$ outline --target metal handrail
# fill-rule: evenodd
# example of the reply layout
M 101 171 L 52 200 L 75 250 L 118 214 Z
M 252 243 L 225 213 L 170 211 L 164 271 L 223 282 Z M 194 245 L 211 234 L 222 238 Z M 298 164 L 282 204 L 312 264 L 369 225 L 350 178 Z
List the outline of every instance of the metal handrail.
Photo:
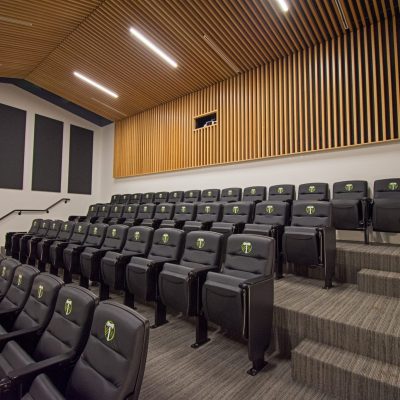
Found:
M 0 221 L 15 213 L 19 213 L 17 214 L 20 215 L 23 213 L 42 212 L 50 213 L 49 212 L 49 210 L 53 208 L 59 204 L 60 203 L 64 202 L 65 204 L 69 202 L 71 198 L 62 198 L 48 207 L 44 209 L 15 209 L 6 214 L 1 217 L 0 216 Z

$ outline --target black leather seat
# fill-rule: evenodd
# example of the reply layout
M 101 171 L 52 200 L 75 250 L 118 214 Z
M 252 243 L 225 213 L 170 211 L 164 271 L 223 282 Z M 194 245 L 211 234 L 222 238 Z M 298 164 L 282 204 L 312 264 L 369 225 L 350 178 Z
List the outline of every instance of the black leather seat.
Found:
M 94 204 L 89 207 L 89 208 L 86 216 L 82 217 L 81 217 L 77 220 L 80 222 L 86 222 L 93 223 L 96 221 L 99 209 L 100 209 L 101 205 L 97 204 Z
M 112 196 L 110 200 L 110 204 L 119 204 L 121 196 L 120 194 L 116 194 L 112 195 Z
M 19 242 L 21 237 L 26 234 L 32 235 L 36 234 L 43 220 L 41 219 L 34 219 L 28 232 L 7 232 L 5 239 L 5 245 L 6 255 L 15 258 L 19 258 Z
M 241 233 L 245 225 L 245 224 L 251 222 L 253 217 L 253 208 L 254 206 L 252 202 L 236 202 L 232 203 L 227 203 L 223 205 L 223 214 L 222 218 L 220 222 L 213 222 L 211 229 L 211 231 L 222 233 L 227 235 L 235 233 Z
M 375 180 L 374 185 L 374 196 L 372 222 L 373 230 L 379 232 L 389 232 L 400 233 L 400 178 L 392 178 L 390 179 Z
M 266 187 L 264 186 L 250 186 L 252 187 L 248 187 L 244 188 L 243 192 L 242 201 L 247 201 L 257 203 L 265 200 L 266 198 Z
M 28 393 L 21 399 L 26 400 L 59 400 L 63 399 L 72 400 L 98 400 L 102 399 L 113 400 L 127 399 L 138 400 L 146 362 L 149 337 L 149 323 L 144 317 L 129 308 L 111 301 L 101 302 L 95 311 L 90 336 L 80 358 L 73 369 L 65 390 L 62 394 L 46 375 L 40 375 L 33 382 Z
M 364 231 L 364 239 L 365 243 L 369 243 L 368 233 L 368 229 L 370 217 L 371 201 L 368 195 L 368 181 L 343 181 L 334 183 L 333 188 L 333 198 L 331 202 L 332 206 L 332 216 L 333 226 L 339 230 L 360 230 Z
M 22 385 L 41 373 L 54 372 L 57 367 L 58 373 L 62 372 L 78 359 L 87 341 L 92 323 L 94 310 L 98 300 L 96 296 L 88 290 L 74 285 L 66 285 L 60 289 L 54 312 L 50 321 L 33 350 L 29 352 L 25 351 L 18 343 L 12 340 L 6 343 L 0 354 L 0 397 L 3 391 L 14 392 L 20 391 Z
M 298 200 L 317 201 L 329 201 L 329 185 L 326 183 L 306 183 L 299 185 L 298 191 Z
M 143 195 L 142 193 L 133 193 L 135 194 L 131 194 L 127 204 L 140 204 L 142 203 L 142 199 Z
M 206 189 L 201 192 L 201 202 L 207 202 L 205 203 L 211 202 L 215 202 L 219 201 L 220 197 L 220 189 Z
M 123 204 L 117 204 L 119 205 L 114 205 L 112 206 L 109 214 L 109 218 L 107 222 L 109 225 L 113 225 L 122 223 L 123 221 L 122 215 L 124 210 L 125 205 Z
M 223 205 L 220 203 L 214 202 L 216 203 L 198 203 L 197 208 L 196 219 L 193 221 L 185 221 L 183 229 L 186 233 L 197 230 L 209 230 L 214 222 L 220 221 L 222 214 Z
M 108 226 L 109 225 L 103 224 L 92 224 L 89 228 L 89 230 L 85 240 L 82 244 L 75 243 L 71 243 L 64 249 L 63 254 L 64 282 L 69 283 L 72 281 L 72 274 L 76 273 L 80 274 L 80 254 L 84 251 L 86 247 L 100 248 L 103 243 Z
M 184 193 L 183 191 L 174 191 L 169 193 L 168 200 L 169 203 L 179 203 L 183 201 Z
M 122 216 L 122 223 L 128 226 L 133 226 L 135 223 L 139 208 L 139 204 L 136 204 L 132 203 L 125 206 L 124 209 Z
M 255 216 L 253 222 L 245 225 L 243 233 L 250 234 L 256 234 L 275 238 L 276 248 L 275 252 L 276 256 L 276 276 L 278 279 L 282 277 L 282 237 L 284 229 L 284 226 L 289 224 L 290 210 L 290 205 L 288 202 L 280 201 L 264 201 L 257 204 L 255 210 Z
M 132 256 L 141 257 L 147 257 L 153 239 L 154 229 L 150 227 L 142 226 L 137 226 L 129 228 L 125 244 L 121 252 L 108 251 L 101 260 L 101 276 L 100 299 L 103 300 L 108 299 L 109 295 L 109 289 L 121 290 L 125 289 L 125 283 L 126 267 Z
M 254 235 L 239 234 L 228 237 L 226 256 L 224 264 L 220 273 L 208 272 L 202 291 L 203 308 L 206 319 L 224 328 L 234 335 L 247 340 L 249 358 L 253 365 L 248 372 L 253 376 L 265 366 L 264 355 L 271 341 L 274 297 L 274 280 L 273 276 L 275 261 L 275 244 L 273 238 Z M 203 336 L 207 335 L 207 323 L 201 327 L 204 331 Z
M 181 230 L 175 229 L 163 228 L 155 231 L 150 251 L 146 258 L 136 257 L 132 257 L 126 268 L 126 280 L 125 305 L 133 306 L 135 297 L 143 301 L 156 301 L 156 311 L 155 326 L 163 325 L 166 321 L 165 316 L 165 305 L 163 305 L 159 297 L 157 287 L 159 273 L 166 262 L 174 263 L 180 259 L 184 245 L 185 233 Z
M 233 188 L 228 188 L 222 189 L 221 193 L 220 200 L 223 203 L 228 203 L 241 201 L 242 194 L 242 190 L 241 188 L 231 187 Z
M 268 200 L 279 201 L 284 201 L 291 202 L 295 200 L 295 186 L 290 184 L 282 184 L 280 185 L 274 185 L 269 187 L 268 194 Z
M 109 251 L 113 251 L 117 252 L 121 251 L 125 243 L 128 229 L 127 225 L 112 225 L 107 228 L 104 240 L 100 247 L 86 247 L 80 255 L 80 270 L 81 274 L 80 281 L 81 286 L 88 288 L 90 280 L 98 282 L 100 281 L 100 265 L 102 257 Z
M 186 203 L 196 203 L 200 201 L 201 195 L 201 191 L 199 190 L 188 190 L 190 191 L 185 191 L 184 194 L 183 202 Z
M 154 204 L 168 203 L 169 193 L 164 191 L 163 191 L 161 192 L 156 192 L 154 196 Z
M 30 234 L 26 234 L 21 237 L 20 236 L 19 253 L 19 257 L 18 257 L 21 262 L 22 263 L 26 263 L 27 259 L 28 259 L 30 246 L 29 242 L 32 238 L 36 238 L 40 239 L 46 236 L 46 235 L 51 223 L 54 221 L 50 220 L 42 220 L 42 221 L 38 230 L 34 235 Z
M 91 223 L 83 222 L 79 222 L 72 226 L 73 222 L 69 221 L 68 230 L 73 230 L 72 234 L 67 241 L 62 240 L 57 240 L 51 244 L 49 251 L 50 265 L 50 273 L 57 275 L 58 273 L 58 269 L 64 267 L 63 258 L 63 252 L 66 247 L 71 244 L 78 245 L 83 244 L 86 239 L 89 229 Z
M 112 205 L 105 205 L 106 204 L 99 206 L 99 207 L 96 219 L 96 223 L 108 223 L 109 219 L 109 215 L 112 207 Z
M 142 220 L 141 225 L 144 226 L 149 226 L 154 228 L 157 229 L 160 225 L 163 220 L 171 220 L 172 216 L 174 215 L 175 205 L 171 203 L 161 203 L 156 206 L 156 209 L 153 218 L 145 219 Z
M 160 227 L 163 228 L 176 228 L 181 229 L 186 221 L 192 221 L 196 216 L 197 209 L 197 205 L 192 203 L 175 203 L 175 209 L 173 219 L 165 219 L 161 222 Z
M 10 258 L 6 258 L 0 261 L 0 302 L 4 298 L 10 287 L 13 281 L 14 275 L 17 267 L 21 265 L 20 261 L 16 259 Z
M 135 219 L 134 224 L 135 225 L 141 224 L 143 220 L 150 219 L 150 220 L 154 218 L 155 211 L 157 206 L 155 204 L 149 203 L 144 203 L 139 206 L 137 214 Z
M 336 235 L 335 230 L 332 226 L 331 216 L 332 212 L 330 203 L 322 201 L 294 201 L 292 209 L 292 219 L 291 226 L 286 226 L 283 236 L 283 253 L 286 261 L 300 266 L 305 266 L 320 267 L 324 269 L 325 281 L 325 288 L 331 288 L 335 268 L 336 246 Z
M 146 192 L 148 193 L 144 193 L 142 197 L 142 203 L 147 203 L 147 204 L 151 203 L 155 203 L 154 202 L 155 193 L 153 192 Z
M 117 204 L 118 205 L 123 205 L 128 204 L 128 202 L 130 198 L 130 194 L 122 194 L 124 195 L 120 195 L 120 198 Z
M 186 316 L 196 316 L 196 340 L 193 347 L 198 347 L 207 341 L 207 331 L 200 328 L 205 322 L 202 311 L 201 290 L 208 271 L 218 271 L 220 266 L 224 235 L 219 233 L 207 231 L 194 231 L 187 234 L 184 252 L 178 264 L 165 263 L 160 275 L 158 284 L 161 301 L 167 307 L 181 312 Z M 199 335 L 205 333 L 205 337 Z

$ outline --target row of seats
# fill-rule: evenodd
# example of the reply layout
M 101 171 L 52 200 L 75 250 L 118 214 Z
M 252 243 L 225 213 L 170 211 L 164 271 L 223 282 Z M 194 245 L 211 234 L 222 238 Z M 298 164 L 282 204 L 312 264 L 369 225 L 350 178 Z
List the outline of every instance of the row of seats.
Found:
M 35 267 L 20 264 L 16 259 L 8 258 L 0 261 L 0 399 L 13 399 L 22 398 L 26 400 L 65 399 L 138 399 L 144 371 L 148 345 L 149 331 L 149 322 L 132 309 L 111 301 L 99 302 L 98 297 L 88 290 L 72 284 L 65 285 L 61 279 L 51 274 L 41 273 Z

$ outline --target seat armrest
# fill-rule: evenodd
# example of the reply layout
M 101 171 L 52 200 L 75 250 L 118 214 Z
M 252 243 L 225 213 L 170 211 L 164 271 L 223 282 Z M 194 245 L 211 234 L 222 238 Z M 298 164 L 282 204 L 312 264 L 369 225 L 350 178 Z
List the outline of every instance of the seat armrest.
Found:
M 216 273 L 219 269 L 219 267 L 217 266 L 203 266 L 205 267 L 201 267 L 193 268 L 189 273 L 189 277 L 191 277 L 195 278 L 200 275 L 204 274 L 205 276 L 208 272 L 212 271 L 210 272 L 216 271 Z
M 133 257 L 144 257 L 147 255 L 144 253 L 138 253 L 130 252 L 132 253 L 121 254 L 117 257 L 117 261 L 120 262 L 129 262 L 129 260 Z
M 99 247 L 100 246 L 86 245 L 81 245 L 79 246 L 74 248 L 73 251 L 76 252 L 82 252 L 87 248 L 93 248 L 98 249 Z
M 6 343 L 12 340 L 16 340 L 19 339 L 27 337 L 25 336 L 30 336 L 37 333 L 40 329 L 36 327 L 31 327 L 33 328 L 28 328 L 16 331 L 10 332 L 0 335 L 0 351 L 3 349 Z
M 250 288 L 251 287 L 260 284 L 270 281 L 272 279 L 274 279 L 272 273 L 271 275 L 265 276 L 260 276 L 253 278 L 251 278 L 241 283 L 239 286 L 242 289 Z

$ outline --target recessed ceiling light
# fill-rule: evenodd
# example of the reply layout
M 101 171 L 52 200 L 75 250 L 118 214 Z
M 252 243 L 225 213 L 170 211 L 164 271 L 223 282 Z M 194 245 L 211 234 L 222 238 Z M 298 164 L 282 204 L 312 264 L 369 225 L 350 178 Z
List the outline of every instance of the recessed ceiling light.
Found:
M 165 61 L 174 68 L 178 68 L 178 64 L 162 50 L 147 38 L 140 32 L 136 29 L 134 28 L 130 28 L 130 33 L 133 35 L 140 41 L 154 52 Z
M 276 1 L 279 5 L 281 7 L 282 11 L 287 12 L 289 9 L 288 5 L 285 0 L 276 0 Z
M 118 98 L 118 95 L 114 92 L 108 89 L 102 85 L 96 82 L 82 74 L 78 72 L 74 71 L 73 74 L 77 77 L 90 84 L 100 90 L 106 93 L 115 98 Z

